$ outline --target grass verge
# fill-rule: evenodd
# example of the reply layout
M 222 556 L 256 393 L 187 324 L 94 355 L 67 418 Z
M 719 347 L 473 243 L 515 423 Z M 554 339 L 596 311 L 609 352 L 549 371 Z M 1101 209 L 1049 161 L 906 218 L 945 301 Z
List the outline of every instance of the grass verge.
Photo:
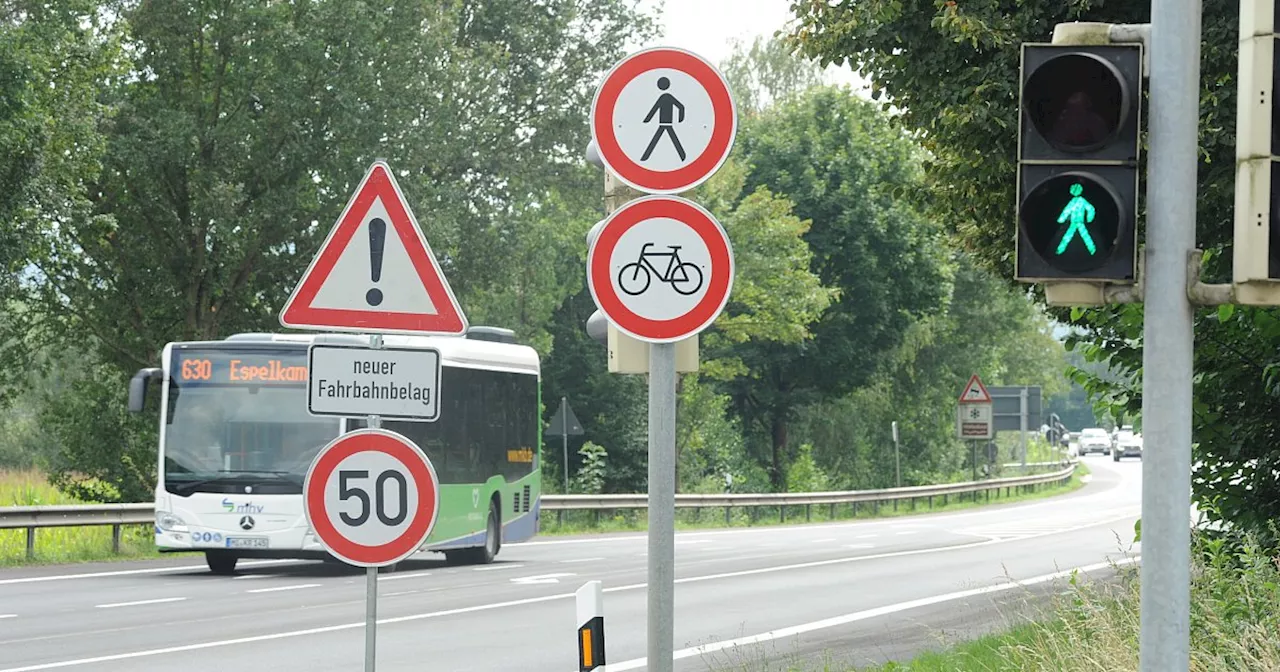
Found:
M 26 529 L 0 530 L 0 566 L 48 564 L 155 557 L 154 538 L 149 525 L 128 525 L 121 528 L 120 554 L 114 553 L 112 547 L 112 531 L 110 526 L 41 528 L 36 531 L 35 558 L 30 560 L 26 556 Z M 82 503 L 62 493 L 48 483 L 43 474 L 33 471 L 0 472 L 0 506 L 23 506 L 73 504 Z
M 968 495 L 957 497 L 934 497 L 932 504 L 922 497 L 914 503 L 906 501 L 881 503 L 878 507 L 864 505 L 812 506 L 807 513 L 804 506 L 785 507 L 785 515 L 780 507 L 731 508 L 729 522 L 726 526 L 724 507 L 698 510 L 677 509 L 676 527 L 681 530 L 720 529 L 728 527 L 756 527 L 813 522 L 851 521 L 964 510 L 987 505 L 1021 502 L 1066 494 L 1084 486 L 1083 478 L 1090 473 L 1086 464 L 1080 462 L 1070 480 L 1064 484 L 1008 494 L 992 492 L 990 497 L 980 494 L 976 502 Z M 641 509 L 601 512 L 597 521 L 594 512 L 584 511 L 565 512 L 564 523 L 559 522 L 558 512 L 543 512 L 539 534 L 548 535 L 643 531 L 647 529 L 647 512 Z
M 1072 582 L 1067 593 L 1055 596 L 1045 621 L 1020 624 L 1005 633 L 988 636 L 944 651 L 924 654 L 908 662 L 867 668 L 866 672 L 1122 672 L 1138 670 L 1140 594 L 1137 565 L 1119 570 L 1116 581 Z M 1193 541 L 1191 601 L 1191 671 L 1200 672 L 1280 671 L 1280 560 L 1247 536 L 1224 538 L 1197 532 Z

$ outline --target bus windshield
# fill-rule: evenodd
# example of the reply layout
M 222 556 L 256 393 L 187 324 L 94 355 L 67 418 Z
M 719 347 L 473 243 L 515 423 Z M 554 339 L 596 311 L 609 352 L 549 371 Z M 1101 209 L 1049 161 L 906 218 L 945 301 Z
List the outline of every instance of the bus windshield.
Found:
M 246 485 L 263 494 L 299 494 L 307 470 L 317 451 L 339 434 L 339 419 L 312 417 L 307 410 L 307 356 L 305 348 L 260 347 L 174 348 L 170 365 L 168 410 L 162 456 L 163 476 L 166 490 L 183 496 L 194 492 L 243 492 Z

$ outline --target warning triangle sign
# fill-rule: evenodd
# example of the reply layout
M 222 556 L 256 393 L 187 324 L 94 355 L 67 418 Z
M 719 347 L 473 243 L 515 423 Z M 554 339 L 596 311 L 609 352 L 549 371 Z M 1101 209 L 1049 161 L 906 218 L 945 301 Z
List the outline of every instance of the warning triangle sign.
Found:
M 958 400 L 963 403 L 992 403 L 992 399 L 987 390 L 977 374 L 972 375 Z
M 281 325 L 292 328 L 367 333 L 441 334 L 456 335 L 465 334 L 468 323 L 387 164 L 377 160 L 369 170 L 280 313 Z

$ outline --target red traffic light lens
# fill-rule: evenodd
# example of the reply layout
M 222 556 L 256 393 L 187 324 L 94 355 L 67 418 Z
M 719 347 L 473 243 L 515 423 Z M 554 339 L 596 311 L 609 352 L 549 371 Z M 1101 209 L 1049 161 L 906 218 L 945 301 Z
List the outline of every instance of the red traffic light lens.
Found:
M 1076 52 L 1062 55 L 1045 62 L 1029 76 L 1023 92 L 1023 104 L 1034 127 L 1044 140 L 1061 152 L 1087 152 L 1098 148 L 1113 138 L 1130 113 L 1129 92 L 1120 73 L 1113 64 L 1093 54 Z

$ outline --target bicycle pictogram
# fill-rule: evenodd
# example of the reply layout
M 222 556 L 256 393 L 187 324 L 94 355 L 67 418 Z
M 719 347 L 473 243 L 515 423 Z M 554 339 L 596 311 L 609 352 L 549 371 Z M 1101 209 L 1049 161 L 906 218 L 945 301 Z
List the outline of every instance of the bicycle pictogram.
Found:
M 654 243 L 644 243 L 638 260 L 624 265 L 618 273 L 618 284 L 622 292 L 632 296 L 640 295 L 648 289 L 655 275 L 660 282 L 668 283 L 677 293 L 688 296 L 693 294 L 703 287 L 703 272 L 695 263 L 682 261 L 679 255 L 680 245 L 669 245 L 670 252 L 648 252 L 649 248 L 653 247 Z M 650 260 L 655 257 L 670 257 L 664 272 L 659 270 Z

